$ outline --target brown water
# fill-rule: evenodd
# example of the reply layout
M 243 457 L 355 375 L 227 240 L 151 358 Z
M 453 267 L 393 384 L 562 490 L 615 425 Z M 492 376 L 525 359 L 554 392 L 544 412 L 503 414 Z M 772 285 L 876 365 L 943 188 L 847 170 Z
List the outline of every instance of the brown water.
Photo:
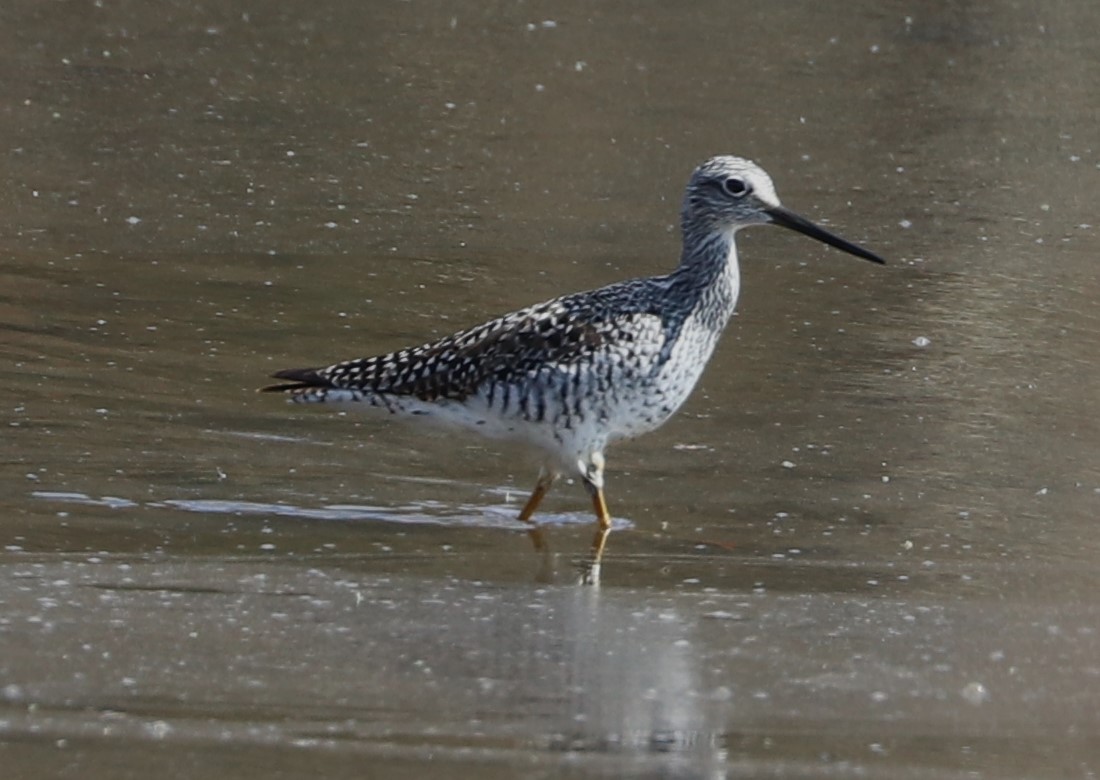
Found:
M 0 577 L 0 762 L 3 778 L 236 777 L 1096 777 L 1100 770 L 1098 344 L 1099 6 L 1085 0 L 1043 6 L 879 3 L 827 4 L 341 3 L 282 4 L 8 3 L 0 12 L 0 153 L 0 342 L 4 354 Z M 379 352 L 426 340 L 552 295 L 670 269 L 677 258 L 676 207 L 690 168 L 711 153 L 744 154 L 768 168 L 786 204 L 889 258 L 881 269 L 776 230 L 742 233 L 744 298 L 693 400 L 665 429 L 609 453 L 609 500 L 617 520 L 598 589 L 572 583 L 592 532 L 584 491 L 562 484 L 545 503 L 550 554 L 536 555 L 513 516 L 536 475 L 526 462 L 487 443 L 370 418 L 301 411 L 252 392 L 272 370 Z

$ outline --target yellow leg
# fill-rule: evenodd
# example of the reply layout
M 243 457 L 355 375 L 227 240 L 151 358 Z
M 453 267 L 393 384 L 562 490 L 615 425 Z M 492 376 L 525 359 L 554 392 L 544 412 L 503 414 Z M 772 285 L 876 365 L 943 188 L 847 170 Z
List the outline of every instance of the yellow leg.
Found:
M 601 452 L 592 454 L 588 465 L 582 470 L 585 486 L 591 497 L 593 509 L 599 526 L 593 539 L 590 556 L 582 568 L 581 583 L 591 585 L 598 585 L 600 577 L 600 566 L 607 539 L 611 529 L 611 518 L 603 491 L 603 478 L 604 460 Z
M 524 522 L 532 522 L 531 518 L 552 485 L 556 478 L 556 474 L 546 470 L 540 471 L 540 476 L 532 493 L 519 514 L 519 519 Z
M 602 489 L 593 495 L 593 502 L 599 523 L 599 527 L 593 538 L 590 554 L 586 562 L 581 565 L 581 584 L 590 585 L 599 585 L 602 557 L 611 528 L 610 518 L 603 495 Z
M 544 468 L 540 473 L 539 478 L 533 491 L 519 514 L 519 520 L 533 525 L 528 532 L 528 534 L 536 551 L 547 551 L 546 542 L 542 530 L 533 524 L 532 517 L 542 500 L 548 492 L 556 478 L 557 474 Z
M 592 502 L 594 511 L 599 525 L 600 531 L 606 533 L 611 528 L 611 517 L 608 510 L 602 487 L 597 487 L 592 490 Z

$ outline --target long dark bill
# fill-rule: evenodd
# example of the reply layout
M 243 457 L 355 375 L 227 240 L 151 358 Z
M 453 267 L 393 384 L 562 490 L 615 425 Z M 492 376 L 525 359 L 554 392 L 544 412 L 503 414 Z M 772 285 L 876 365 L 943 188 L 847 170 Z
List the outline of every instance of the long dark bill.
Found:
M 885 260 L 873 253 L 857 245 L 839 237 L 829 232 L 795 213 L 790 211 L 783 207 L 778 206 L 773 208 L 768 208 L 767 212 L 771 218 L 773 223 L 806 235 L 855 256 L 880 264 L 885 264 Z

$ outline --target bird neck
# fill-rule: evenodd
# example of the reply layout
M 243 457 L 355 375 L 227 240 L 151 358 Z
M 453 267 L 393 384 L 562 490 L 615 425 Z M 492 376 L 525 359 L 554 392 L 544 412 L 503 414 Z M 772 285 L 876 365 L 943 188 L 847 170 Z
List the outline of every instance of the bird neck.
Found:
M 735 308 L 739 291 L 739 267 L 733 232 L 724 230 L 701 233 L 693 233 L 685 228 L 683 251 L 680 264 L 673 274 L 675 286 L 685 302 L 689 303 L 693 314 L 709 329 L 720 331 L 725 325 Z

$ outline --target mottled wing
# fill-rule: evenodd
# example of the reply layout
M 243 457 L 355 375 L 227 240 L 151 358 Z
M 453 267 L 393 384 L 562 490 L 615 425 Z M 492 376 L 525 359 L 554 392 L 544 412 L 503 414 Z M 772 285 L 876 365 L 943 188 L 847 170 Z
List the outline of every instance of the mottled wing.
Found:
M 346 361 L 323 368 L 285 370 L 272 375 L 291 382 L 267 387 L 263 391 L 305 393 L 326 388 L 344 389 L 389 396 L 411 396 L 427 402 L 443 399 L 464 400 L 486 382 L 517 382 L 544 368 L 563 367 L 632 349 L 632 343 L 640 339 L 650 342 L 637 347 L 644 351 L 660 351 L 663 333 L 658 316 L 630 308 L 578 306 L 576 298 L 568 297 L 525 309 L 432 343 L 379 356 Z

